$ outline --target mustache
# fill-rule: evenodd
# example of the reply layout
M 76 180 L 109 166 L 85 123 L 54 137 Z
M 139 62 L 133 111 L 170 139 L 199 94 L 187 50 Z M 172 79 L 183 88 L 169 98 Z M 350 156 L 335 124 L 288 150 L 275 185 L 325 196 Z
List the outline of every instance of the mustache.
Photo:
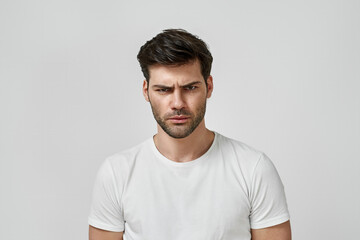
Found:
M 191 112 L 188 111 L 184 109 L 178 109 L 180 110 L 176 110 L 171 113 L 164 114 L 166 115 L 164 116 L 166 119 L 181 115 L 184 116 L 190 116 L 192 115 Z

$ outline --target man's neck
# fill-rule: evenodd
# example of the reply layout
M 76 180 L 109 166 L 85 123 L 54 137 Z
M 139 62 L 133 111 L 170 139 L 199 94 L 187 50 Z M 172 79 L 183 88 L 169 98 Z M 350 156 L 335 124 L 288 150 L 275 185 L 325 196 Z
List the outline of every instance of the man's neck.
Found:
M 203 120 L 195 130 L 188 136 L 184 138 L 178 139 L 171 137 L 166 133 L 158 125 L 158 133 L 154 137 L 154 142 L 159 152 L 167 158 L 173 161 L 178 162 L 186 162 L 194 160 L 198 158 L 204 154 L 210 147 L 214 139 L 214 133 L 207 129 Z

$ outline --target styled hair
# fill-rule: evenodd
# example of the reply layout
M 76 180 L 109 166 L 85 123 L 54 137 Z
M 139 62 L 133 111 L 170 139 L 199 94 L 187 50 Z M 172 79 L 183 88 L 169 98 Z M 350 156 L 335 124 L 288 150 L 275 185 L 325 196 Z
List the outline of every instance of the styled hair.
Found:
M 207 79 L 210 75 L 211 67 L 213 59 L 211 54 L 205 42 L 198 37 L 182 29 L 166 29 L 147 42 L 141 47 L 137 57 L 141 67 L 144 76 L 149 84 L 150 75 L 149 74 L 149 67 L 156 64 L 174 66 L 179 66 L 197 60 L 200 62 L 201 72 L 207 86 Z

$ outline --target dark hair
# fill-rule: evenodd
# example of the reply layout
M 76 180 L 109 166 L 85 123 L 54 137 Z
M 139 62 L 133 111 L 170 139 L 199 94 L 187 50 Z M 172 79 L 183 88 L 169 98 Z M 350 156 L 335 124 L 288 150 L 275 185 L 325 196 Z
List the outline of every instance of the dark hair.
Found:
M 207 85 L 206 81 L 210 74 L 213 58 L 205 42 L 196 36 L 182 29 L 168 29 L 160 33 L 150 40 L 145 43 L 140 49 L 137 58 L 140 64 L 142 72 L 148 83 L 150 78 L 148 67 L 155 64 L 168 65 L 172 65 L 176 66 L 185 64 L 195 60 L 199 60 L 201 68 L 201 72 Z

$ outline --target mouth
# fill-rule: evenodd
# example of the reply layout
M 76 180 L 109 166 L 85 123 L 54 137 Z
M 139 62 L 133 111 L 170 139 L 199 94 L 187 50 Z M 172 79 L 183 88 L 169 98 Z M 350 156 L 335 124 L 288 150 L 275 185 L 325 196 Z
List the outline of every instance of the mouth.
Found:
M 168 119 L 173 123 L 184 123 L 188 121 L 189 117 L 185 116 L 175 116 Z

